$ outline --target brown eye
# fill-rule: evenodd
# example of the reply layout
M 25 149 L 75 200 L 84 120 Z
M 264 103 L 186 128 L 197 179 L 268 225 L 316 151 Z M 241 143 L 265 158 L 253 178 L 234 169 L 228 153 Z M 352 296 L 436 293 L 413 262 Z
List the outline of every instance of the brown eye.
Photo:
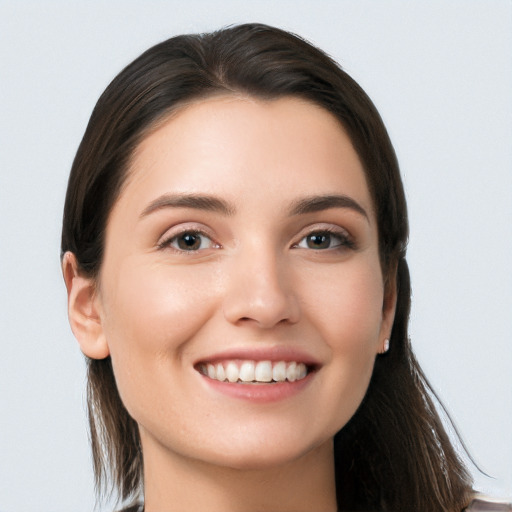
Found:
M 160 246 L 169 246 L 175 250 L 191 252 L 214 247 L 216 246 L 209 237 L 203 233 L 196 231 L 186 231 L 174 236 Z
M 297 245 L 296 247 L 306 249 L 321 250 L 338 249 L 353 248 L 354 245 L 346 232 L 342 231 L 338 232 L 324 231 L 316 231 L 304 236 Z
M 177 245 L 180 249 L 185 250 L 198 250 L 201 246 L 201 235 L 188 233 L 184 234 L 177 238 Z
M 309 249 L 328 249 L 331 245 L 331 235 L 326 233 L 324 234 L 314 234 L 306 236 L 306 243 Z

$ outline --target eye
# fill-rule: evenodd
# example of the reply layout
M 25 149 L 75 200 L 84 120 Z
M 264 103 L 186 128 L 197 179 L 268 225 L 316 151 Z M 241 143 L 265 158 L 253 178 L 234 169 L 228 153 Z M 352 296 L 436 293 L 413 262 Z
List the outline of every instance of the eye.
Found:
M 209 236 L 202 232 L 194 230 L 187 230 L 173 236 L 162 241 L 159 245 L 159 248 L 170 247 L 178 251 L 183 251 L 190 252 L 219 247 L 213 242 Z
M 337 232 L 326 230 L 313 232 L 302 238 L 296 246 L 296 247 L 308 249 L 319 250 L 334 249 L 344 247 L 352 248 L 354 245 L 348 236 L 348 235 L 343 232 Z

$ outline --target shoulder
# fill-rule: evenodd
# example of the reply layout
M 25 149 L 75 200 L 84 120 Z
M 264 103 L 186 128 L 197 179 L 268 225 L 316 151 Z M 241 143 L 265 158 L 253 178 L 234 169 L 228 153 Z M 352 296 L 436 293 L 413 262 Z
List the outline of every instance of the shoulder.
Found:
M 463 512 L 512 512 L 512 503 L 507 503 L 507 502 L 478 497 L 474 499 L 470 504 Z

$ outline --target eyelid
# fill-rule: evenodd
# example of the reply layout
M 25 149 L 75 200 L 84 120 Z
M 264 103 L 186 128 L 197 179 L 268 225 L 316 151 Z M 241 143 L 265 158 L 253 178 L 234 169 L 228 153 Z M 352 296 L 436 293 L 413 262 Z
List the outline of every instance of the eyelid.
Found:
M 356 244 L 354 238 L 348 230 L 338 225 L 324 223 L 308 225 L 307 227 L 303 228 L 297 237 L 297 241 L 291 245 L 294 248 L 298 248 L 300 243 L 307 237 L 316 233 L 327 233 L 331 235 L 336 236 L 343 240 L 344 242 L 330 249 L 335 249 L 341 247 L 347 248 L 348 247 L 355 248 Z
M 346 238 L 353 239 L 353 237 L 347 229 L 335 224 L 327 223 L 316 223 L 307 226 L 302 229 L 297 236 L 298 241 L 303 239 L 304 237 L 317 232 L 326 232 L 339 235 L 340 236 L 345 236 Z
M 192 223 L 182 223 L 166 230 L 159 238 L 155 246 L 160 249 L 170 248 L 170 242 L 175 238 L 185 233 L 196 233 L 210 239 L 215 246 L 220 247 L 220 243 L 216 242 L 214 236 L 210 230 L 204 227 L 204 225 L 191 222 Z M 181 251 L 178 249 L 172 248 L 179 252 L 188 252 L 186 251 Z M 198 251 L 189 251 L 193 253 Z

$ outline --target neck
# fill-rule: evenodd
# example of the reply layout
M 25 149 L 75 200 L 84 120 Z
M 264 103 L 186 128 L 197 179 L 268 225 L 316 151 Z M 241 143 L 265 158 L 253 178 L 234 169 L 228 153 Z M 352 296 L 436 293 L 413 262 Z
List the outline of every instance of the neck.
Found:
M 333 444 L 331 440 L 314 449 L 295 460 L 276 467 L 261 469 L 234 469 L 230 467 L 214 465 L 203 461 L 182 456 L 151 442 L 143 442 L 144 464 L 145 512 L 187 512 L 207 510 L 211 512 L 261 512 L 265 511 L 282 512 L 333 512 L 337 510 L 334 471 Z

